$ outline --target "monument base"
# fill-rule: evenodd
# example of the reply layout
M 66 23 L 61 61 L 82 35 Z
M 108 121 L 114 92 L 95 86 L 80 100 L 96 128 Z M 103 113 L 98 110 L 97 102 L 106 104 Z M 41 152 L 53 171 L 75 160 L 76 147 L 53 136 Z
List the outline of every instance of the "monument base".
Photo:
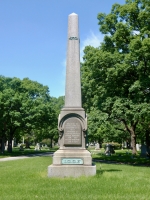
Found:
M 49 166 L 48 167 L 48 177 L 71 177 L 88 176 L 92 176 L 96 174 L 96 166 L 94 165 L 92 165 L 92 160 L 91 153 L 85 149 L 59 149 L 54 153 L 53 160 L 53 164 Z
M 91 166 L 87 166 L 83 165 L 82 166 L 76 165 L 63 165 L 57 166 L 59 165 L 55 165 L 51 164 L 53 165 L 48 166 L 48 177 L 71 177 L 88 176 L 94 176 L 96 173 L 96 167 L 95 165 Z

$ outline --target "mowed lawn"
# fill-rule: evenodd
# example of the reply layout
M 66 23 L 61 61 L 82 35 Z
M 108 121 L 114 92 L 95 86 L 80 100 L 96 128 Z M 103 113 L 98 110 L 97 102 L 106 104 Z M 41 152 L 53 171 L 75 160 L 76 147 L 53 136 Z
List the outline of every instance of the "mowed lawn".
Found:
M 21 160 L 12 161 L 0 162 L 0 200 L 37 200 L 35 199 L 44 200 L 135 200 L 150 200 L 150 168 L 148 167 L 135 166 L 112 164 L 103 164 L 97 163 L 97 172 L 96 176 L 91 177 L 69 178 L 47 178 L 47 168 L 52 162 L 52 158 L 48 156 L 39 157 L 29 158 Z

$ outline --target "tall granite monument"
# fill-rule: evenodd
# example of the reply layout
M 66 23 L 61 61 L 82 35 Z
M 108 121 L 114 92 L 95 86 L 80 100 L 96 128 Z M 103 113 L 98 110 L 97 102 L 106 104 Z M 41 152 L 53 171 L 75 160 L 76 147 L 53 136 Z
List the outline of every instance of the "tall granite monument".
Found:
M 68 40 L 67 54 L 66 77 L 65 104 L 64 108 L 61 110 L 58 121 L 59 138 L 59 142 L 60 148 L 54 153 L 53 160 L 53 164 L 48 167 L 48 177 L 70 177 L 68 176 L 76 177 L 85 175 L 86 176 L 96 175 L 96 166 L 92 164 L 92 160 L 90 152 L 86 150 L 85 146 L 87 126 L 87 120 L 85 112 L 83 108 L 82 109 L 81 94 L 80 69 L 80 43 L 78 25 L 78 14 L 73 13 L 68 16 L 68 36 L 67 40 Z

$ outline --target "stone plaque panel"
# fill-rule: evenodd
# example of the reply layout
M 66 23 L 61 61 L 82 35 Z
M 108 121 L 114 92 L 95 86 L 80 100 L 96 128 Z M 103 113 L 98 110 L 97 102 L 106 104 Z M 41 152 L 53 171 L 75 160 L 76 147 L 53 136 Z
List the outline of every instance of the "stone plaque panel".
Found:
M 77 118 L 74 117 L 72 118 L 67 119 L 64 125 L 64 145 L 67 146 L 80 146 L 82 145 L 82 141 L 81 139 L 82 133 L 81 124 Z
M 83 165 L 83 159 L 79 158 L 62 158 L 62 164 L 66 165 L 64 164 L 71 165 L 73 164 L 74 165 Z

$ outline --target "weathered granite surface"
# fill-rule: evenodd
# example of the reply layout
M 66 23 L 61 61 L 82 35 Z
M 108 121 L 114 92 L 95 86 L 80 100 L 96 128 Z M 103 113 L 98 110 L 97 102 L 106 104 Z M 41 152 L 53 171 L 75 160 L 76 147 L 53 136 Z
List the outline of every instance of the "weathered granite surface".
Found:
M 65 107 L 81 107 L 81 92 L 80 73 L 80 46 L 79 48 L 80 42 L 78 24 L 78 15 L 74 13 L 73 13 L 69 15 L 68 20 L 68 42 L 67 53 L 66 72 L 66 81 L 65 100 Z
M 86 176 L 96 175 L 96 166 L 92 164 L 92 160 L 90 152 L 86 150 L 85 146 L 86 144 L 87 121 L 86 114 L 83 108 L 82 109 L 81 94 L 80 69 L 80 50 L 79 46 L 80 44 L 78 24 L 78 14 L 72 13 L 68 18 L 68 42 L 67 55 L 66 78 L 65 101 L 65 106 L 61 111 L 58 119 L 59 141 L 60 148 L 54 153 L 53 160 L 53 164 L 48 167 L 48 177 L 62 177 L 71 176 L 76 177 L 85 175 Z

